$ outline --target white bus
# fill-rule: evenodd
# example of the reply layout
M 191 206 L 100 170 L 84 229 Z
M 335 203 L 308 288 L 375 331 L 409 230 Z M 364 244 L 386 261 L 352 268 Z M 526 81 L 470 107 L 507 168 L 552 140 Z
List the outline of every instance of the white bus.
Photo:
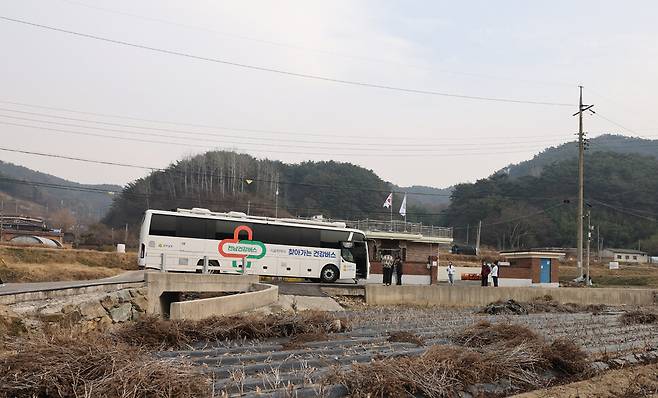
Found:
M 190 210 L 180 209 L 176 211 L 146 210 L 140 232 L 140 246 L 138 264 L 140 268 L 157 269 L 181 272 L 201 272 L 205 269 L 213 273 L 252 274 L 270 276 L 303 278 L 328 283 L 339 279 L 348 280 L 367 279 L 370 267 L 365 236 L 362 231 L 348 228 L 344 223 L 248 216 L 240 212 L 217 213 L 195 208 Z

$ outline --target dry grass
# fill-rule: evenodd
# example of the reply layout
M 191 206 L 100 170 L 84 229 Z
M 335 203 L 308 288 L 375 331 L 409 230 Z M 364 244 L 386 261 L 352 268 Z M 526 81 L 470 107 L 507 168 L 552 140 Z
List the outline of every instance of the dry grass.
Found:
M 621 315 L 620 316 L 620 322 L 625 325 L 643 324 L 647 324 L 658 323 L 658 314 L 644 310 L 635 310 L 633 311 L 629 311 Z
M 566 379 L 585 374 L 590 369 L 586 354 L 572 342 L 560 339 L 548 345 L 532 331 L 522 326 L 514 325 L 492 325 L 488 323 L 480 323 L 458 333 L 453 337 L 458 343 L 470 346 L 434 346 L 419 357 L 404 357 L 388 358 L 365 364 L 354 364 L 349 371 L 335 371 L 328 379 L 328 383 L 339 383 L 346 386 L 352 397 L 422 396 L 431 398 L 454 397 L 474 384 L 483 383 L 497 383 L 504 380 L 509 383 L 506 388 L 510 391 L 530 390 L 546 385 L 549 381 L 544 378 L 545 370 L 551 370 L 561 378 Z
M 389 358 L 365 364 L 356 364 L 347 372 L 337 372 L 330 377 L 331 382 L 346 385 L 351 397 L 396 397 L 421 395 L 430 398 L 453 397 L 465 390 L 471 385 L 478 383 L 492 383 L 502 380 L 509 380 L 515 389 L 530 389 L 543 385 L 541 374 L 547 363 L 533 345 L 521 344 L 514 347 L 496 347 L 489 350 L 479 351 L 463 347 L 445 346 L 433 346 L 425 353 L 418 357 Z
M 16 283 L 95 279 L 117 275 L 124 270 L 132 270 L 137 268 L 135 252 L 122 254 L 87 250 L 57 249 L 34 247 L 22 247 L 0 246 L 0 277 L 3 281 Z
M 5 281 L 14 283 L 37 282 L 56 281 L 83 280 L 104 278 L 117 275 L 124 271 L 116 268 L 94 267 L 78 264 L 60 264 L 56 263 L 48 264 L 10 264 L 4 266 L 0 265 L 0 278 Z
M 57 249 L 37 247 L 22 247 L 0 246 L 0 256 L 6 263 L 23 264 L 40 264 L 44 263 L 53 264 L 77 264 L 86 265 L 92 267 L 99 267 L 116 268 L 128 270 L 137 269 L 137 263 L 136 253 L 125 253 L 103 252 L 91 250 L 61 249 Z
M 621 264 L 620 269 L 614 270 L 608 269 L 607 264 L 595 264 L 590 267 L 590 271 L 593 282 L 595 286 L 606 287 L 612 286 L 623 287 L 658 287 L 658 267 L 649 264 L 627 265 Z M 581 274 L 575 266 L 566 266 L 561 264 L 559 271 L 559 278 L 561 282 L 571 281 Z
M 60 333 L 52 336 L 17 340 L 10 345 L 11 351 L 0 357 L 0 396 L 13 397 L 117 397 L 126 398 L 149 397 L 189 397 L 210 396 L 211 390 L 210 378 L 194 370 L 191 365 L 180 362 L 152 358 L 147 352 L 124 343 L 119 343 L 97 333 L 84 335 Z
M 424 339 L 415 334 L 409 332 L 403 331 L 393 331 L 395 332 L 390 332 L 387 341 L 392 342 L 406 342 L 415 344 L 418 346 L 424 346 Z
M 140 346 L 152 348 L 183 348 L 199 342 L 244 339 L 254 339 L 280 337 L 288 337 L 305 334 L 317 334 L 339 332 L 346 330 L 348 325 L 345 319 L 338 318 L 330 313 L 318 311 L 304 311 L 295 313 L 288 312 L 264 316 L 260 315 L 247 315 L 220 317 L 211 318 L 199 321 L 176 321 L 147 317 L 128 324 L 119 329 L 112 332 L 112 336 L 117 340 Z
M 456 343 L 463 346 L 478 347 L 482 347 L 494 344 L 500 344 L 512 346 L 516 344 L 527 342 L 534 342 L 540 340 L 539 336 L 535 332 L 524 326 L 512 324 L 503 324 L 505 323 L 492 324 L 487 321 L 481 321 L 462 330 L 452 335 L 451 339 Z

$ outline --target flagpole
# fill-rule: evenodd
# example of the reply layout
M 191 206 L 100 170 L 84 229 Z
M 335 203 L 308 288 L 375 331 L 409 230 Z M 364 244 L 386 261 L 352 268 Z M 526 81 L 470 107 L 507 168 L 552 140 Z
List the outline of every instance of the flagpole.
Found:
M 407 194 L 405 191 L 404 196 L 404 232 L 407 232 Z
M 392 214 L 393 206 L 392 201 L 391 199 L 390 214 L 390 231 L 393 231 L 393 218 Z

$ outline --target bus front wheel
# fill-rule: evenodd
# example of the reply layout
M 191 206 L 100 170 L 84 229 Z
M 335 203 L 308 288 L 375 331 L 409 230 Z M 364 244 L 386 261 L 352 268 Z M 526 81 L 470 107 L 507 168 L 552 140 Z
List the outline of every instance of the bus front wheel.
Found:
M 321 281 L 325 283 L 332 283 L 336 281 L 338 279 L 339 275 L 339 271 L 337 267 L 333 265 L 329 264 L 324 267 L 323 268 L 321 272 Z

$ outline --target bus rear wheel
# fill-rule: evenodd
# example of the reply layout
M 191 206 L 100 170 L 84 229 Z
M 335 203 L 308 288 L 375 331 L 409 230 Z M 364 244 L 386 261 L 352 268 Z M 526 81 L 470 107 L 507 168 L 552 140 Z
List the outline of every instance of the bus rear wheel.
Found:
M 337 267 L 333 265 L 329 264 L 325 266 L 324 266 L 321 272 L 321 278 L 320 278 L 323 283 L 332 283 L 336 281 L 338 279 L 339 275 L 339 271 Z

